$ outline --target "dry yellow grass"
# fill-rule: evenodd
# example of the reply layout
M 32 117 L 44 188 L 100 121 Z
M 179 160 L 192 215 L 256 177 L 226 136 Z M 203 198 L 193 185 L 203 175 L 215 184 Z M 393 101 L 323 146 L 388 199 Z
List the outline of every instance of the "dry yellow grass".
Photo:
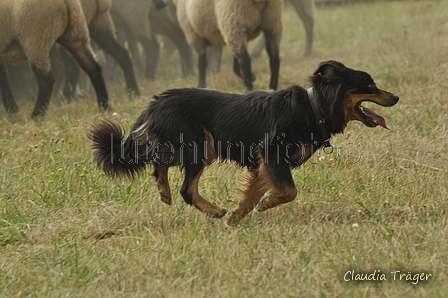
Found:
M 374 77 L 379 87 L 400 95 L 400 103 L 392 108 L 375 107 L 388 121 L 391 131 L 368 128 L 359 123 L 351 123 L 344 134 L 333 139 L 340 155 L 328 156 L 321 152 L 294 174 L 299 194 L 294 202 L 264 213 L 253 212 L 238 228 L 226 228 L 223 221 L 209 219 L 193 208 L 184 204 L 178 192 L 183 174 L 175 170 L 169 172 L 175 202 L 170 208 L 159 201 L 155 185 L 149 174 L 131 181 L 108 178 L 98 171 L 92 161 L 87 132 L 89 125 L 99 117 L 114 118 L 128 128 L 154 94 L 173 87 L 196 86 L 197 77 L 181 79 L 177 57 L 163 57 L 156 82 L 142 82 L 143 97 L 128 100 L 122 93 L 124 86 L 110 86 L 115 117 L 111 112 L 99 114 L 94 96 L 68 104 L 51 102 L 46 119 L 32 120 L 28 118 L 34 103 L 21 100 L 19 114 L 10 117 L 0 110 L 0 295 L 7 297 L 260 297 L 363 296 L 396 297 L 445 297 L 447 292 L 448 248 L 447 195 L 448 187 L 447 95 L 448 1 L 402 1 L 366 3 L 319 8 L 316 26 L 314 52 L 311 57 L 302 57 L 304 42 L 302 26 L 296 15 L 287 8 L 285 18 L 280 87 L 296 83 L 307 86 L 307 78 L 321 60 L 336 59 L 353 68 L 367 71 Z M 234 208 L 239 200 L 238 185 L 245 172 L 232 165 L 209 166 L 200 183 L 203 196 L 229 209 Z M 231 73 L 231 58 L 226 51 L 222 72 L 209 78 L 209 88 L 241 93 L 243 84 Z M 387 274 L 387 282 L 356 283 L 342 281 L 343 274 L 350 270 L 372 273 L 375 269 Z M 429 272 L 434 275 L 429 282 L 413 285 L 409 282 L 392 281 L 391 271 Z M 269 76 L 268 64 L 265 57 L 253 63 L 257 75 L 256 88 L 267 88 Z

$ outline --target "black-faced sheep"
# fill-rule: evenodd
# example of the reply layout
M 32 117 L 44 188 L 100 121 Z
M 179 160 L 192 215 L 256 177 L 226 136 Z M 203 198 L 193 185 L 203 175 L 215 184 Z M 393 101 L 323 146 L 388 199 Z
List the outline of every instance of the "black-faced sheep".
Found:
M 89 76 L 97 94 L 99 106 L 105 109 L 109 107 L 108 95 L 99 64 L 95 60 L 94 55 L 90 47 L 88 30 L 82 9 L 78 0 L 1 0 L 0 5 L 0 51 L 0 88 L 2 88 L 3 99 L 7 112 L 13 112 L 17 110 L 17 106 L 14 101 L 3 64 L 14 63 L 27 58 L 38 81 L 38 98 L 32 116 L 37 116 L 45 112 L 49 102 L 55 79 L 50 71 L 50 51 L 56 42 L 65 47 L 72 55 Z
M 141 94 L 139 90 L 128 51 L 118 43 L 115 37 L 115 28 L 110 13 L 111 7 L 112 5 L 111 0 L 80 0 L 88 26 L 91 39 L 102 49 L 111 56 L 120 66 L 123 71 L 128 91 L 137 95 Z M 69 99 L 73 97 L 79 74 L 79 70 L 74 65 L 70 65 L 71 59 L 66 59 L 66 86 L 63 92 L 65 97 Z M 125 5 L 130 5 L 127 1 Z M 146 2 L 151 2 L 151 0 L 147 0 Z
M 279 48 L 282 32 L 282 12 L 283 0 L 173 0 L 177 7 L 177 16 L 180 24 L 186 35 L 188 41 L 198 54 L 199 82 L 199 87 L 206 87 L 206 69 L 207 65 L 206 48 L 211 45 L 226 45 L 232 50 L 234 57 L 234 72 L 242 78 L 245 86 L 249 90 L 253 89 L 252 80 L 251 63 L 247 48 L 247 42 L 253 39 L 263 32 L 266 40 L 266 49 L 270 60 L 271 76 L 269 89 L 277 89 L 280 62 L 279 53 Z

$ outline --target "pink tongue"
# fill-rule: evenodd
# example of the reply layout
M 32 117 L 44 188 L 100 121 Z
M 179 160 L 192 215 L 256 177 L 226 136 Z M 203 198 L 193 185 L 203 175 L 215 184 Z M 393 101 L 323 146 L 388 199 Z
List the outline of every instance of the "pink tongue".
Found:
M 373 119 L 376 120 L 376 123 L 384 128 L 388 129 L 389 131 L 389 127 L 386 124 L 386 122 L 384 118 L 378 114 L 373 111 L 369 109 L 364 107 L 363 111 L 364 113 L 364 114 Z

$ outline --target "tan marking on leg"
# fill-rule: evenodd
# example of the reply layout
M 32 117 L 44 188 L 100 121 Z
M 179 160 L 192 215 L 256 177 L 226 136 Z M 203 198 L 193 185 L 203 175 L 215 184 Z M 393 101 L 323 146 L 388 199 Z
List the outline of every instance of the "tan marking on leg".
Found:
M 288 203 L 294 200 L 297 195 L 297 191 L 295 187 L 284 185 L 283 187 L 279 188 L 273 188 L 272 194 L 265 198 L 258 204 L 257 209 L 260 212 L 270 209 L 282 204 Z
M 242 218 L 253 210 L 267 190 L 268 190 L 269 186 L 263 179 L 263 164 L 260 169 L 258 173 L 250 172 L 249 176 L 245 185 L 243 192 L 243 197 L 238 206 L 232 213 L 228 220 L 226 224 L 234 226 L 238 224 Z
M 202 169 L 201 171 L 193 180 L 188 191 L 191 195 L 193 199 L 193 203 L 195 207 L 208 216 L 214 218 L 222 218 L 227 212 L 227 210 L 220 207 L 207 201 L 199 194 L 198 187 L 199 179 L 203 171 Z
M 203 161 L 206 165 L 208 165 L 212 163 L 217 159 L 217 154 L 214 145 L 214 139 L 210 132 L 208 130 L 204 130 L 205 134 L 205 141 L 204 146 L 205 146 L 204 150 L 205 154 Z
M 169 205 L 173 204 L 172 203 L 172 199 L 171 194 L 168 177 L 168 167 L 160 167 L 159 166 L 158 171 L 157 185 L 160 196 L 160 200 L 165 203 Z
M 295 199 L 297 195 L 297 191 L 294 185 L 291 176 L 291 181 L 292 185 L 287 182 L 286 181 L 282 183 L 276 182 L 276 177 L 272 177 L 273 173 L 273 168 L 269 169 L 267 164 L 263 163 L 265 166 L 265 172 L 264 179 L 269 189 L 272 189 L 271 194 L 259 202 L 256 209 L 260 212 L 276 207 L 276 206 L 290 202 Z M 308 147 L 305 147 L 303 158 L 309 158 L 311 155 Z

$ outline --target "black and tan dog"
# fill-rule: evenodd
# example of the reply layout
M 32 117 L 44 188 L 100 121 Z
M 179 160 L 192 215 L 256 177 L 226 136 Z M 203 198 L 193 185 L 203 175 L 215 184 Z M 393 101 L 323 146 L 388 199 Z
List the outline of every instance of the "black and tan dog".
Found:
M 369 127 L 382 126 L 387 128 L 384 118 L 361 105 L 366 101 L 385 106 L 394 106 L 398 101 L 398 96 L 378 88 L 369 74 L 348 68 L 339 62 L 329 61 L 320 64 L 310 79 L 312 86 L 308 90 L 296 85 L 276 92 L 256 91 L 243 95 L 226 93 L 203 89 L 176 89 L 166 91 L 154 98 L 132 127 L 130 134 L 125 140 L 121 126 L 106 120 L 95 123 L 90 133 L 96 162 L 107 174 L 119 176 L 133 176 L 143 171 L 148 163 L 153 165 L 161 200 L 171 205 L 171 194 L 168 179 L 168 168 L 181 164 L 186 176 L 180 191 L 186 203 L 193 205 L 208 216 L 219 218 L 226 214 L 226 210 L 205 200 L 198 192 L 198 183 L 205 166 L 211 163 L 229 160 L 248 168 L 249 174 L 241 202 L 228 219 L 228 224 L 237 224 L 239 220 L 255 208 L 261 211 L 292 201 L 297 193 L 291 173 L 291 169 L 299 166 L 309 159 L 317 149 L 328 145 L 331 135 L 342 133 L 350 120 L 359 120 Z M 271 194 L 261 199 L 269 189 Z

